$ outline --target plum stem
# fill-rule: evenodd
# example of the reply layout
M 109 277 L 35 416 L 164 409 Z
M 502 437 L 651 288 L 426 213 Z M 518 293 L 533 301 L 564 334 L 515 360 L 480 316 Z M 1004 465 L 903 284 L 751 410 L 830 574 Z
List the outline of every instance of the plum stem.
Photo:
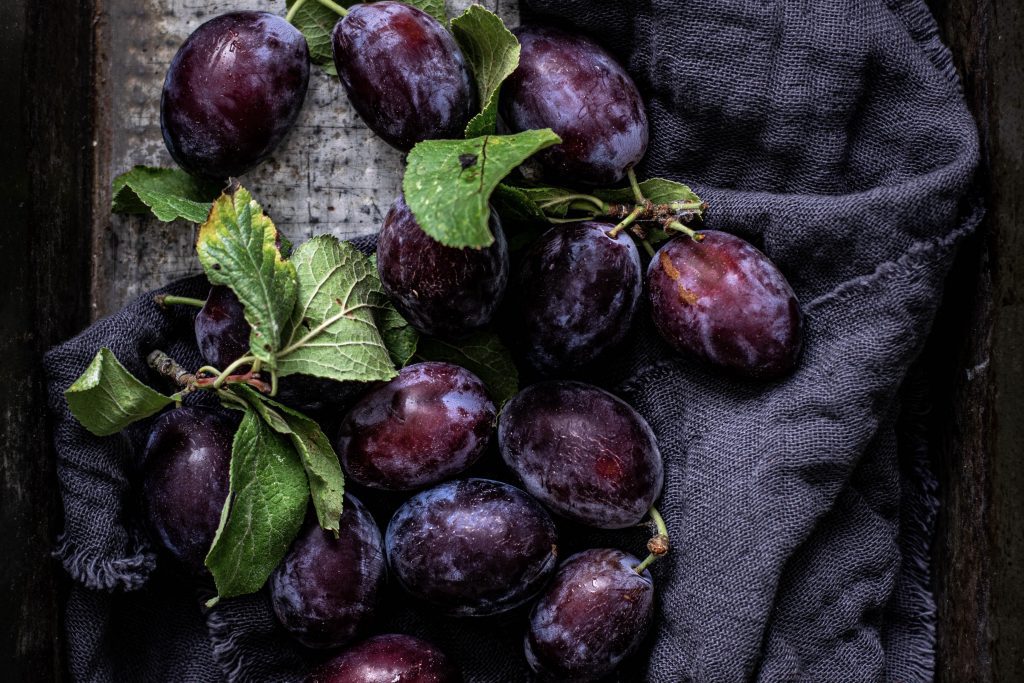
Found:
M 585 201 L 591 204 L 600 212 L 607 212 L 608 208 L 606 204 L 600 199 L 592 195 L 580 194 L 570 194 L 556 198 L 540 204 L 538 208 L 543 210 L 557 206 L 564 203 L 570 203 L 577 200 Z
M 171 380 L 176 384 L 186 390 L 186 392 L 195 388 L 196 375 L 189 372 L 175 360 L 167 354 L 160 350 L 154 350 L 147 357 L 147 362 L 149 366 L 161 375 Z
M 295 15 L 301 7 L 305 4 L 306 0 L 297 0 L 288 11 L 286 14 L 285 19 L 287 22 L 292 23 Z
M 195 298 L 170 295 L 156 295 L 153 300 L 160 306 L 163 307 L 171 305 L 186 305 L 201 308 L 205 305 L 205 301 Z
M 640 239 L 641 243 L 648 255 L 653 258 L 655 255 L 655 250 L 651 244 L 647 239 Z
M 646 198 L 643 194 L 638 182 L 634 169 L 630 166 L 627 170 L 627 175 L 632 190 L 637 203 L 642 204 L 646 203 Z
M 634 569 L 638 574 L 642 574 L 651 564 L 669 551 L 669 540 L 667 527 L 660 513 L 652 506 L 649 512 L 652 521 L 656 528 L 657 534 L 652 538 L 648 542 L 649 555 L 639 564 Z
M 702 242 L 705 238 L 704 234 L 693 230 L 684 225 L 677 220 L 668 220 L 664 225 L 665 229 L 679 232 L 688 236 L 696 242 Z
M 219 389 L 235 371 L 244 365 L 251 365 L 256 359 L 252 356 L 245 356 L 243 355 L 228 366 L 216 379 L 213 383 L 213 387 Z
M 320 4 L 325 7 L 337 13 L 339 16 L 343 17 L 348 16 L 349 10 L 336 3 L 331 0 L 315 0 Z
M 633 210 L 633 211 L 607 233 L 611 238 L 616 238 L 621 231 L 633 224 L 636 220 L 647 208 L 646 206 L 638 205 Z

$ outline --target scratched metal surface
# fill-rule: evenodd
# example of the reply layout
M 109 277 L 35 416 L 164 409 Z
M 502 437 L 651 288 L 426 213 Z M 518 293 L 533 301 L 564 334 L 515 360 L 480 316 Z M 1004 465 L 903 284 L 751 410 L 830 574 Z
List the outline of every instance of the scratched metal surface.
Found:
M 167 66 L 184 39 L 203 22 L 224 12 L 242 9 L 269 9 L 283 13 L 284 0 L 142 0 L 141 2 L 107 2 L 97 19 L 98 61 L 98 99 L 96 106 L 101 129 L 93 145 L 103 151 L 98 157 L 93 266 L 92 314 L 95 319 L 113 312 L 130 299 L 170 280 L 200 272 L 193 248 L 196 227 L 183 222 L 163 224 L 149 218 L 108 216 L 110 179 L 137 164 L 173 166 L 162 140 L 159 123 L 159 99 Z M 356 116 L 338 80 L 313 67 L 305 106 L 295 127 L 269 160 L 242 178 L 284 234 L 298 243 L 315 234 L 330 233 L 343 239 L 374 232 L 400 188 L 402 155 L 375 137 Z M 516 0 L 484 0 L 479 3 L 500 14 L 510 27 L 517 24 L 518 10 Z M 449 16 L 455 16 L 471 4 L 470 0 L 448 0 Z

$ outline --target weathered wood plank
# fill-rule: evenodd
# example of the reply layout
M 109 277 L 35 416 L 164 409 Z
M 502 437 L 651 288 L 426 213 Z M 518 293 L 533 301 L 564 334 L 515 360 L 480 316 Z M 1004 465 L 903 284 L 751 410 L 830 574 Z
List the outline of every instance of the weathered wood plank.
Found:
M 4 105 L 0 110 L 0 188 L 0 215 L 4 216 L 0 237 L 0 359 L 0 435 L 0 526 L 3 530 L 3 552 L 0 566 L 0 670 L 5 681 L 53 681 L 62 678 L 60 637 L 59 598 L 62 572 L 49 554 L 60 523 L 53 455 L 46 434 L 46 399 L 40 365 L 42 351 L 78 331 L 87 321 L 88 264 L 91 172 L 90 120 L 92 9 L 91 0 L 5 0 L 0 6 L 0 85 Z
M 345 238 L 374 232 L 399 191 L 403 156 L 374 136 L 357 117 L 337 79 L 314 67 L 305 106 L 295 128 L 273 157 L 242 179 L 286 235 L 294 241 L 303 241 L 314 234 L 329 233 Z M 102 19 L 103 42 L 107 45 L 99 84 L 106 129 L 102 132 L 101 145 L 110 149 L 109 158 L 97 178 L 99 208 L 108 205 L 110 179 L 135 164 L 173 165 L 161 139 L 158 102 L 167 66 L 183 40 L 202 22 L 231 9 L 283 9 L 284 0 L 272 4 L 262 0 L 146 0 L 131 3 L 107 0 Z M 135 295 L 179 277 L 200 272 L 193 250 L 194 227 L 181 223 L 166 225 L 138 218 L 110 217 L 97 210 L 92 300 L 96 317 L 110 313 Z M 487 0 L 481 4 L 499 13 L 511 26 L 517 24 L 518 6 L 515 0 Z M 471 3 L 467 0 L 449 0 L 449 14 L 455 16 Z
M 981 181 L 989 211 L 981 234 L 964 247 L 949 283 L 947 298 L 930 350 L 937 402 L 933 431 L 944 502 L 935 552 L 938 607 L 939 681 L 1024 681 L 1024 310 L 1020 296 L 1024 289 L 1024 238 L 1019 227 L 1024 216 L 1024 152 L 1020 143 L 1024 138 L 1024 9 L 1018 0 L 945 0 L 933 4 L 961 74 L 967 99 L 979 122 L 986 155 Z

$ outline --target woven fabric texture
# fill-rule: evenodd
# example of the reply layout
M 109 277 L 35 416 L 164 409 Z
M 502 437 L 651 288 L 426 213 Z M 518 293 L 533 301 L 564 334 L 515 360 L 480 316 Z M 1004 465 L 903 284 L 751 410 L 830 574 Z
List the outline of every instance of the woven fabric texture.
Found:
M 806 308 L 806 348 L 798 371 L 781 382 L 737 381 L 670 353 L 645 322 L 601 379 L 648 417 L 666 462 L 666 487 L 660 504 L 676 549 L 652 568 L 659 595 L 657 625 L 640 654 L 620 676 L 622 681 L 930 681 L 934 665 L 934 605 L 929 591 L 928 546 L 936 501 L 919 434 L 906 427 L 919 398 L 901 389 L 927 335 L 957 243 L 977 225 L 981 212 L 969 193 L 978 155 L 976 128 L 965 107 L 951 62 L 922 0 L 853 0 L 834 2 L 723 0 L 529 0 L 524 13 L 529 19 L 560 23 L 596 37 L 623 61 L 645 95 L 651 121 L 651 145 L 640 177 L 662 176 L 690 183 L 711 204 L 707 227 L 735 232 L 759 245 L 784 271 Z M 300 681 L 310 658 L 275 625 L 264 593 L 201 609 L 209 588 L 190 585 L 155 552 L 139 520 L 134 465 L 148 424 L 102 440 L 86 433 L 72 418 L 61 395 L 101 346 L 108 346 L 129 370 L 159 386 L 143 359 L 152 348 L 163 348 L 187 365 L 199 366 L 188 311 L 160 311 L 149 294 L 46 355 L 65 522 L 57 553 L 73 580 L 66 621 L 70 667 L 78 681 Z M 527 681 L 521 653 L 524 612 L 473 622 L 445 619 L 394 599 L 385 628 L 427 635 L 460 662 L 470 683 Z M 610 544 L 639 552 L 643 538 L 562 529 L 573 545 Z M 203 297 L 206 283 L 198 277 L 170 285 L 168 292 Z

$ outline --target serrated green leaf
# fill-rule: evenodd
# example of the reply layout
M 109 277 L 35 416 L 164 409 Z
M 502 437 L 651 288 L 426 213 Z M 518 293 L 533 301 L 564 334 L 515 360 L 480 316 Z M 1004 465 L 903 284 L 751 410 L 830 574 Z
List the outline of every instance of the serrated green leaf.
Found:
M 396 367 L 401 368 L 408 364 L 416 352 L 420 335 L 397 310 L 389 301 L 380 307 L 376 320 L 379 329 L 392 360 Z
M 477 375 L 484 383 L 495 402 L 500 406 L 512 398 L 518 392 L 519 380 L 518 372 L 511 355 L 496 334 L 485 331 L 480 331 L 457 343 L 449 342 L 430 337 L 421 337 L 416 356 L 424 360 L 449 362 L 464 367 Z
M 246 319 L 252 327 L 250 339 L 251 354 L 265 363 L 268 370 L 276 367 L 276 354 L 281 348 L 282 333 L 292 313 L 296 299 L 296 277 L 294 265 L 282 257 L 278 246 L 279 236 L 276 228 L 245 188 L 233 185 L 215 201 L 208 220 L 200 228 L 197 244 L 198 257 L 210 281 L 214 284 L 230 286 L 243 305 Z
M 686 185 L 662 178 L 652 178 L 639 183 L 640 189 L 646 198 L 656 204 L 662 204 L 674 202 L 701 202 L 700 198 Z M 606 190 L 595 190 L 592 194 L 605 201 L 631 204 L 635 203 L 634 193 L 630 187 Z
M 462 15 L 451 21 L 452 33 L 458 42 L 474 76 L 477 85 L 481 110 L 467 125 L 465 137 L 472 138 L 495 133 L 499 94 L 501 83 L 514 72 L 519 63 L 520 47 L 517 39 L 505 26 L 500 18 L 480 5 L 472 5 Z
M 81 376 L 64 392 L 70 410 L 81 425 L 96 436 L 108 436 L 119 432 L 132 423 L 150 416 L 167 406 L 174 403 L 174 399 L 152 389 L 133 376 L 117 359 L 111 350 L 105 347 L 100 349 Z
M 277 433 L 253 410 L 247 410 L 234 437 L 229 478 L 229 493 L 222 512 L 220 525 L 205 562 L 214 577 L 219 597 L 223 598 L 251 593 L 260 589 L 282 558 L 302 525 L 308 501 L 309 491 L 306 474 L 299 456 L 289 439 Z
M 221 183 L 200 180 L 179 169 L 138 166 L 120 175 L 113 182 L 112 212 L 126 214 L 151 214 L 161 221 L 166 222 L 182 219 L 201 224 L 208 216 L 212 203 L 220 193 L 222 187 Z
M 248 387 L 236 385 L 233 389 L 242 395 L 272 429 L 278 433 L 287 436 L 300 456 L 306 473 L 309 489 L 320 526 L 324 529 L 337 533 L 343 508 L 344 476 L 338 457 L 329 440 L 316 422 L 296 410 L 264 396 Z
M 504 224 L 506 218 L 515 224 L 525 224 L 545 221 L 546 215 L 539 207 L 537 203 L 524 189 L 502 183 L 496 189 L 492 196 L 492 203 L 501 216 Z
M 448 246 L 479 248 L 489 246 L 495 240 L 489 229 L 489 200 L 496 187 L 511 171 L 536 152 L 562 141 L 549 128 L 502 136 L 494 135 L 464 140 L 429 140 L 418 143 L 409 154 L 403 184 L 405 199 L 421 228 L 434 239 Z
M 376 323 L 393 362 L 397 368 L 401 368 L 408 364 L 415 354 L 419 338 L 419 334 L 397 310 L 385 294 L 381 285 L 381 299 L 375 317 Z M 375 252 L 369 258 L 376 274 L 377 256 Z
M 405 4 L 411 5 L 416 7 L 431 15 L 440 22 L 443 26 L 448 27 L 448 18 L 446 12 L 445 4 L 444 0 L 403 0 Z
M 392 379 L 396 373 L 387 348 L 378 328 L 375 316 L 385 301 L 375 269 L 369 258 L 350 245 L 328 235 L 320 235 L 308 241 L 297 248 L 291 260 L 295 267 L 298 281 L 298 294 L 289 324 L 289 331 L 278 358 L 278 375 L 305 374 L 341 381 L 375 381 Z
M 328 73 L 332 75 L 338 75 L 333 60 L 333 51 L 331 34 L 336 24 L 341 18 L 338 13 L 315 0 L 286 0 L 286 7 L 289 12 L 297 2 L 302 2 L 292 17 L 291 22 L 305 37 L 309 50 L 311 62 L 320 66 Z M 337 3 L 346 8 L 354 4 L 358 0 L 346 0 Z

